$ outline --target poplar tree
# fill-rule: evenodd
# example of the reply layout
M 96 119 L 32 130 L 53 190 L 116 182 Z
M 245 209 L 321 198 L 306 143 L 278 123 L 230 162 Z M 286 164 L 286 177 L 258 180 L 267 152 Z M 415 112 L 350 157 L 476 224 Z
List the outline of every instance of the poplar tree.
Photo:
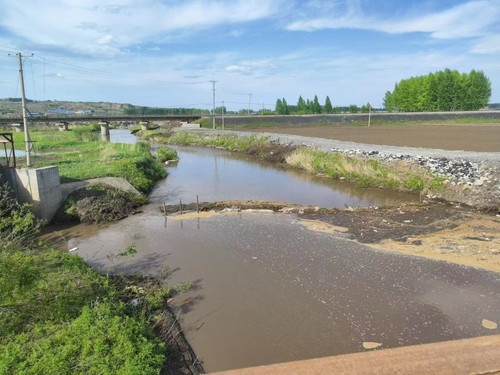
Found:
M 333 113 L 333 109 L 332 104 L 328 95 L 327 97 L 326 95 L 325 104 L 323 108 L 324 109 L 324 113 L 330 114 Z
M 315 95 L 312 105 L 312 112 L 316 114 L 320 114 L 322 109 L 318 99 L 317 95 Z

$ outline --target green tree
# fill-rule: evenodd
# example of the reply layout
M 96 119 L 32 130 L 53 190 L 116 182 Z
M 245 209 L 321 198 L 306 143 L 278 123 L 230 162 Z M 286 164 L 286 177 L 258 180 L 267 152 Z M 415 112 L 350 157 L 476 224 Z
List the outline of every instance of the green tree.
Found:
M 352 103 L 349 107 L 349 112 L 352 113 L 358 113 L 359 111 L 359 109 L 357 105 L 353 104 Z
M 281 113 L 286 115 L 290 113 L 288 105 L 285 99 L 286 98 L 282 98 L 282 112 L 284 113 Z
M 278 114 L 282 114 L 283 110 L 283 104 L 281 99 L 277 99 L 275 106 L 275 112 Z
M 306 103 L 302 97 L 303 96 L 299 96 L 299 98 L 297 104 L 297 112 L 301 113 L 305 113 L 307 111 L 307 107 Z
M 362 113 L 367 113 L 371 111 L 371 106 L 369 102 L 366 104 L 362 105 L 361 110 Z
M 394 110 L 393 95 L 390 91 L 386 91 L 383 101 L 383 105 L 385 109 L 389 112 L 391 112 Z
M 316 114 L 320 114 L 322 110 L 321 106 L 318 99 L 317 95 L 315 95 L 314 98 L 312 105 L 312 112 Z
M 328 95 L 327 97 L 326 95 L 325 104 L 323 108 L 325 113 L 329 114 L 333 113 L 333 109 L 332 104 Z
M 384 106 L 390 111 L 394 110 L 407 111 L 441 111 L 464 110 L 477 110 L 486 106 L 491 95 L 491 82 L 482 71 L 478 71 L 472 70 L 469 74 L 463 73 L 461 74 L 456 70 L 445 69 L 444 71 L 440 71 L 423 76 L 407 78 L 396 83 L 393 92 L 386 92 L 384 99 Z

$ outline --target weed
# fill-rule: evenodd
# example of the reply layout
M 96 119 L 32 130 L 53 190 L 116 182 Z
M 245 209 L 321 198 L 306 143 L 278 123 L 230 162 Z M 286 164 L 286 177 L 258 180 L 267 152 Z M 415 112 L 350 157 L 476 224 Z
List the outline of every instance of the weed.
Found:
M 136 246 L 134 242 L 132 242 L 126 249 L 124 252 L 120 253 L 121 256 L 125 256 L 132 255 L 136 254 L 137 252 Z
M 167 147 L 162 147 L 157 150 L 157 152 L 156 157 L 159 162 L 164 162 L 172 160 L 178 160 L 178 155 L 177 151 L 170 149 L 165 148 Z

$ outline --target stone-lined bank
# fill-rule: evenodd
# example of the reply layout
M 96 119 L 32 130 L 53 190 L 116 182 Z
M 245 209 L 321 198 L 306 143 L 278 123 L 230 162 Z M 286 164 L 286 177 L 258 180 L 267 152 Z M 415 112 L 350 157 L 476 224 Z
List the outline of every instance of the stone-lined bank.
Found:
M 265 138 L 268 142 L 291 149 L 306 147 L 321 151 L 343 154 L 347 156 L 360 156 L 367 159 L 374 159 L 386 162 L 407 162 L 424 167 L 429 171 L 437 175 L 442 176 L 445 181 L 444 187 L 438 191 L 432 193 L 432 197 L 465 204 L 482 209 L 493 210 L 498 210 L 500 206 L 500 152 L 475 152 L 389 146 L 366 144 L 284 134 L 257 133 L 253 132 L 231 131 L 188 130 L 193 133 L 211 135 L 234 135 L 244 137 L 252 136 Z

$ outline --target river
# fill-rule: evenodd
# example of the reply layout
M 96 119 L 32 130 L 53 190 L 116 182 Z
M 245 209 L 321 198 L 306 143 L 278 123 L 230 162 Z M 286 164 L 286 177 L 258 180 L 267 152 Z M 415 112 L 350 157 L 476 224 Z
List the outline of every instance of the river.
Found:
M 93 226 L 79 225 L 68 230 L 52 233 L 52 239 L 63 249 L 78 247 L 76 253 L 97 269 L 113 272 L 159 274 L 167 265 L 171 270 L 170 283 L 192 282 L 192 290 L 174 297 L 172 305 L 180 314 L 186 335 L 207 372 L 362 351 L 366 342 L 375 342 L 386 348 L 484 335 L 492 332 L 481 325 L 482 319 L 500 321 L 500 281 L 498 274 L 445 262 L 374 250 L 338 235 L 314 232 L 301 225 L 299 215 L 269 214 L 231 214 L 181 220 L 165 219 L 157 207 L 159 202 L 192 202 L 197 194 L 205 201 L 221 199 L 266 199 L 333 207 L 398 203 L 416 197 L 371 189 L 357 189 L 348 184 L 281 169 L 221 150 L 178 147 L 180 163 L 168 169 L 169 177 L 157 185 L 151 196 L 152 205 L 145 207 L 144 212 L 111 225 Z M 133 241 L 138 253 L 127 257 L 118 255 Z

